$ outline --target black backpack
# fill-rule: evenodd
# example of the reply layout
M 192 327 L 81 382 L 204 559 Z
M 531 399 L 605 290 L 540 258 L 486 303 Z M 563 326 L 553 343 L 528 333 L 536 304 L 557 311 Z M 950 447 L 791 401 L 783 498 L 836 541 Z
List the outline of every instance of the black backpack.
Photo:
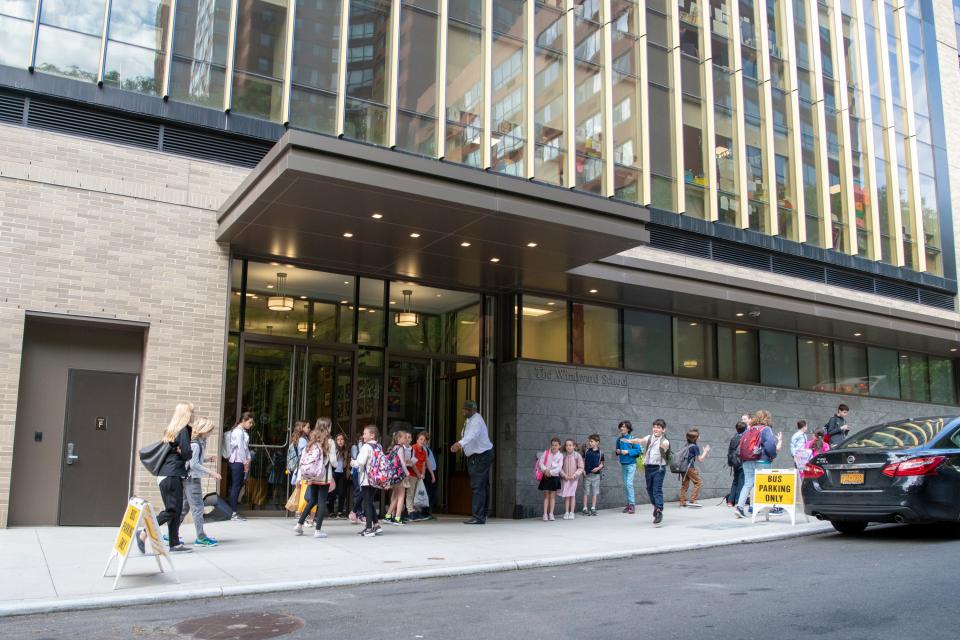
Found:
M 680 475 L 686 474 L 689 469 L 693 457 L 691 454 L 691 449 L 696 445 L 692 444 L 687 444 L 676 454 L 671 456 L 670 459 L 669 464 L 671 472 Z
M 742 434 L 738 433 L 731 438 L 728 448 L 727 465 L 732 468 L 736 469 L 742 466 L 742 462 L 739 457 L 738 453 L 739 449 L 739 445 Z

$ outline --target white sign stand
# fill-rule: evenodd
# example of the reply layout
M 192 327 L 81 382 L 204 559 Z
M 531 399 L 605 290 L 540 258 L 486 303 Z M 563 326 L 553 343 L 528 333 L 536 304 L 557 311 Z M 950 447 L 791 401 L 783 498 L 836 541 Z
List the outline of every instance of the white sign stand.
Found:
M 106 577 L 113 559 L 120 559 L 112 589 L 116 590 L 120 578 L 122 574 L 132 546 L 136 545 L 136 537 L 141 525 L 146 530 L 148 543 L 152 553 L 145 553 L 145 557 L 153 556 L 156 560 L 160 573 L 165 572 L 159 557 L 164 557 L 175 580 L 179 582 L 167 549 L 160 538 L 160 528 L 150 503 L 140 498 L 134 497 L 130 499 L 113 547 L 102 576 Z
M 751 503 L 753 510 L 751 523 L 756 523 L 761 507 L 781 507 L 790 514 L 791 525 L 795 525 L 799 491 L 797 469 L 765 469 L 756 471 L 755 480 L 751 496 Z M 770 508 L 764 514 L 767 522 L 770 517 Z M 760 486 L 764 487 L 765 491 L 757 491 Z M 783 503 L 777 499 L 786 499 Z

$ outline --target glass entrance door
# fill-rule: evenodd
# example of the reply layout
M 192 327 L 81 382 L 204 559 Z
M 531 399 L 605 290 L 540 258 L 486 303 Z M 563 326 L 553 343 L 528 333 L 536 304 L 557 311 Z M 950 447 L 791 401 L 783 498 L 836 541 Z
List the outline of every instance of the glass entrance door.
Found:
M 242 492 L 240 508 L 243 512 L 275 515 L 286 512 L 284 506 L 291 489 L 290 478 L 286 470 L 286 458 L 294 422 L 304 420 L 314 423 L 321 416 L 330 417 L 334 423 L 334 434 L 341 430 L 349 436 L 351 431 L 353 362 L 351 354 L 315 349 L 300 345 L 244 342 L 242 346 L 240 406 L 254 415 L 255 423 L 250 432 L 251 467 Z

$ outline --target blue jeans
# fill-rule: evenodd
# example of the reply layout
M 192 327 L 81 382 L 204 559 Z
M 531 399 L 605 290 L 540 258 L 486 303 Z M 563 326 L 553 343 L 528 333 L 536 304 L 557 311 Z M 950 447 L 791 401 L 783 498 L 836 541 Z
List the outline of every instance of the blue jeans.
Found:
M 645 466 L 645 476 L 647 492 L 651 503 L 656 509 L 662 509 L 664 504 L 663 491 L 663 483 L 666 471 L 666 466 L 656 465 L 658 466 Z
M 733 479 L 730 492 L 727 497 L 727 502 L 731 504 L 735 504 L 738 502 L 740 493 L 744 482 L 744 475 L 743 466 L 734 468 Z
M 738 508 L 744 508 L 748 498 L 750 498 L 755 482 L 755 475 L 758 469 L 761 470 L 765 468 L 769 468 L 772 464 L 768 461 L 744 461 L 742 466 L 744 475 L 744 482 L 737 503 Z
M 636 464 L 632 463 L 626 464 L 621 464 L 622 477 L 626 493 L 627 505 L 635 505 L 634 479 L 636 470 Z
M 229 463 L 230 479 L 230 485 L 228 497 L 228 502 L 235 514 L 238 509 L 238 503 L 239 495 L 243 486 L 245 473 L 243 463 L 235 462 Z

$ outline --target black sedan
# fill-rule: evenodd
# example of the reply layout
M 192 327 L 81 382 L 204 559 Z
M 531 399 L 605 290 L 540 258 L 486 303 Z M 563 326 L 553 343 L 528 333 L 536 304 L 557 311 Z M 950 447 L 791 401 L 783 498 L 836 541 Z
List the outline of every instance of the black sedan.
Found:
M 856 534 L 862 532 L 870 522 L 926 523 L 960 521 L 960 416 L 940 416 L 899 421 L 867 428 L 854 434 L 836 448 L 814 456 L 803 470 L 802 494 L 806 513 L 830 522 L 842 534 Z

